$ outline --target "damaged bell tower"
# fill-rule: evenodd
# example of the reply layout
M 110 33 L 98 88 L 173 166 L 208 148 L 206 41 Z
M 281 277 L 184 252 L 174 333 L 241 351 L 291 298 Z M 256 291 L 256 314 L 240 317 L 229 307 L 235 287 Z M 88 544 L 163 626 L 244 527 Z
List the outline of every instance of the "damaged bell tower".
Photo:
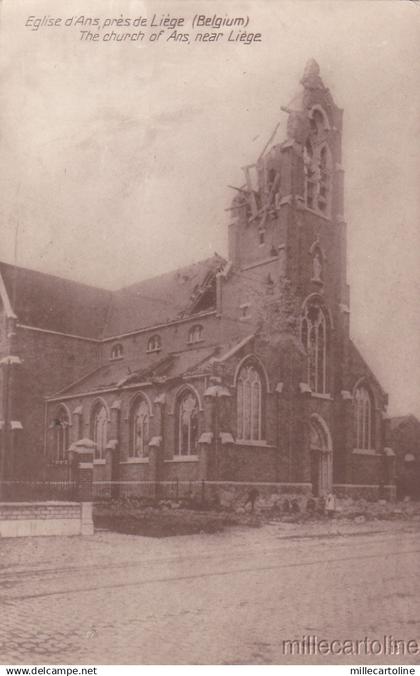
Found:
M 279 259 L 279 273 L 290 281 L 297 294 L 303 297 L 312 291 L 335 296 L 328 299 L 332 306 L 336 302 L 348 304 L 348 292 L 346 282 L 346 241 L 343 211 L 343 174 L 341 163 L 342 110 L 336 106 L 329 91 L 322 81 L 318 64 L 312 58 L 305 67 L 299 91 L 287 106 L 281 108 L 287 115 L 286 141 L 276 141 L 280 123 L 276 127 L 255 164 L 244 167 L 245 182 L 236 191 L 231 210 L 233 218 L 229 228 L 229 256 L 235 267 L 241 269 Z

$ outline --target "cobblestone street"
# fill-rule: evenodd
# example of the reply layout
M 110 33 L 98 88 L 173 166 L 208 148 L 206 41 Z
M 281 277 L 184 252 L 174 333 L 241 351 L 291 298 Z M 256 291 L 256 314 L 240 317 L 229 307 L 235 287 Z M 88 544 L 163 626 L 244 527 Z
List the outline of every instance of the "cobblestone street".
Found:
M 233 529 L 222 534 L 155 539 L 101 532 L 86 538 L 26 538 L 0 541 L 1 614 L 0 619 L 0 662 L 5 664 L 80 663 L 165 663 L 266 664 L 279 663 L 339 663 L 341 657 L 288 656 L 283 654 L 283 641 L 309 635 L 327 639 L 382 639 L 385 634 L 407 639 L 420 639 L 419 603 L 420 599 L 418 522 L 341 526 L 334 523 L 302 529 L 277 523 L 258 529 Z M 369 657 L 341 658 L 342 663 L 419 663 L 419 657 Z

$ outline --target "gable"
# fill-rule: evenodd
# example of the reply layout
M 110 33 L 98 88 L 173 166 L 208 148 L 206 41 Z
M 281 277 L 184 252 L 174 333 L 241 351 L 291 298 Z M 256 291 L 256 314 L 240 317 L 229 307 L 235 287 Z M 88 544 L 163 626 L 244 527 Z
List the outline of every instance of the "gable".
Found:
M 99 338 L 105 322 L 111 296 L 111 292 L 51 275 L 3 263 L 0 263 L 0 272 L 4 285 L 4 289 L 10 302 L 11 310 L 17 317 L 18 322 L 24 325 L 56 332 L 69 334 L 92 338 Z

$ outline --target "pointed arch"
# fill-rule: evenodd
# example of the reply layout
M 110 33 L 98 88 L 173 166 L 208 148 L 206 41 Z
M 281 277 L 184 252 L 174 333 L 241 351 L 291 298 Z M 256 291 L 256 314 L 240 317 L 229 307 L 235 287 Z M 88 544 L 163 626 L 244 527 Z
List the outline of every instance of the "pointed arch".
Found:
M 99 396 L 97 396 L 93 401 L 90 407 L 89 415 L 91 419 L 94 409 L 98 407 L 98 405 L 102 405 L 104 407 L 107 414 L 107 420 L 110 421 L 110 409 L 106 401 L 103 397 Z
M 371 388 L 367 379 L 364 377 L 357 381 L 353 389 L 354 415 L 354 433 L 355 443 L 354 445 L 357 450 L 373 450 L 375 447 L 375 399 Z
M 265 403 L 265 395 L 267 391 L 268 377 L 260 361 L 255 358 L 251 355 L 242 360 L 237 368 L 234 381 L 236 389 L 237 437 L 238 441 L 261 441 L 263 438 L 263 427 Z M 263 382 L 263 373 L 266 379 L 265 388 Z
M 250 353 L 242 358 L 239 362 L 235 370 L 233 382 L 234 387 L 238 386 L 237 385 L 237 381 L 240 370 L 245 362 L 250 361 L 254 362 L 260 372 L 263 379 L 266 391 L 270 393 L 270 384 L 267 372 L 263 363 L 259 357 L 254 353 Z
M 322 394 L 328 393 L 328 362 L 330 338 L 330 325 L 324 305 L 316 294 L 312 294 L 303 304 L 302 309 L 300 331 L 301 342 L 307 354 L 307 382 L 310 387 L 312 392 Z
M 328 141 L 328 134 L 330 127 L 328 117 L 321 105 L 314 105 L 309 112 L 310 131 L 303 148 L 304 190 L 304 202 L 306 207 L 319 213 L 329 218 L 331 213 L 333 170 L 333 157 Z
M 324 419 L 318 413 L 313 413 L 310 417 L 310 426 L 313 433 L 310 440 L 312 449 L 324 451 L 332 451 L 333 446 L 332 439 L 329 427 Z
M 148 444 L 150 436 L 150 421 L 152 409 L 149 398 L 142 392 L 138 392 L 132 398 L 130 403 L 129 418 L 130 433 L 129 444 L 129 457 L 148 457 Z
M 51 426 L 54 432 L 54 462 L 62 462 L 66 460 L 66 453 L 69 447 L 70 442 L 69 435 L 69 429 L 71 425 L 71 415 L 69 409 L 64 403 L 60 403 L 55 409 Z
M 181 456 L 195 456 L 198 452 L 199 426 L 199 418 L 200 406 L 198 397 L 195 388 L 187 385 L 178 390 L 175 402 L 175 445 L 174 454 Z
M 322 212 L 329 215 L 331 203 L 332 181 L 332 157 L 331 152 L 327 143 L 320 145 L 318 158 L 319 166 L 319 180 L 317 194 L 317 209 Z
M 333 480 L 333 446 L 329 426 L 319 414 L 315 413 L 310 416 L 309 421 L 310 448 L 311 456 L 311 477 L 313 494 L 316 496 L 325 495 L 331 491 Z
M 95 444 L 95 459 L 100 459 L 104 458 L 107 441 L 108 429 L 108 423 L 110 418 L 109 408 L 103 398 L 99 397 L 92 404 L 90 412 L 90 436 Z
M 303 149 L 304 173 L 304 198 L 305 206 L 310 209 L 315 209 L 315 204 L 317 185 L 316 166 L 314 160 L 314 150 L 310 140 L 308 138 Z
M 326 132 L 331 129 L 327 113 L 324 109 L 320 104 L 316 104 L 311 107 L 308 115 L 310 120 L 315 122 L 319 119 L 321 125 L 322 125 L 321 129 Z
M 192 391 L 196 397 L 198 402 L 199 411 L 203 411 L 202 401 L 199 393 L 197 389 L 193 384 L 189 383 L 184 383 L 175 391 L 171 409 L 170 412 L 171 415 L 175 415 L 177 400 L 184 390 L 188 389 Z
M 152 401 L 147 393 L 143 390 L 138 390 L 133 393 L 129 399 L 127 408 L 125 411 L 124 420 L 129 420 L 130 414 L 132 408 L 135 404 L 137 398 L 142 397 L 146 400 L 150 413 L 150 417 L 154 417 L 153 406 Z
M 315 303 L 319 304 L 322 308 L 326 316 L 328 323 L 328 329 L 332 331 L 335 328 L 333 316 L 329 307 L 327 306 L 323 297 L 319 292 L 314 292 L 305 297 L 302 303 L 301 308 L 301 312 L 303 313 L 306 305 L 309 303 Z

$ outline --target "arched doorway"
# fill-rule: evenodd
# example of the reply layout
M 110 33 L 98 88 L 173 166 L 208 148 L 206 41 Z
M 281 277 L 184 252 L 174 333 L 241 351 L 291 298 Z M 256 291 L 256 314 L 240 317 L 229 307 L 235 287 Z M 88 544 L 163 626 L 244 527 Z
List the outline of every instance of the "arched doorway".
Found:
M 311 463 L 311 478 L 314 496 L 320 496 L 325 495 L 332 490 L 332 449 L 331 436 L 327 425 L 323 419 L 315 413 L 310 420 L 310 441 Z

